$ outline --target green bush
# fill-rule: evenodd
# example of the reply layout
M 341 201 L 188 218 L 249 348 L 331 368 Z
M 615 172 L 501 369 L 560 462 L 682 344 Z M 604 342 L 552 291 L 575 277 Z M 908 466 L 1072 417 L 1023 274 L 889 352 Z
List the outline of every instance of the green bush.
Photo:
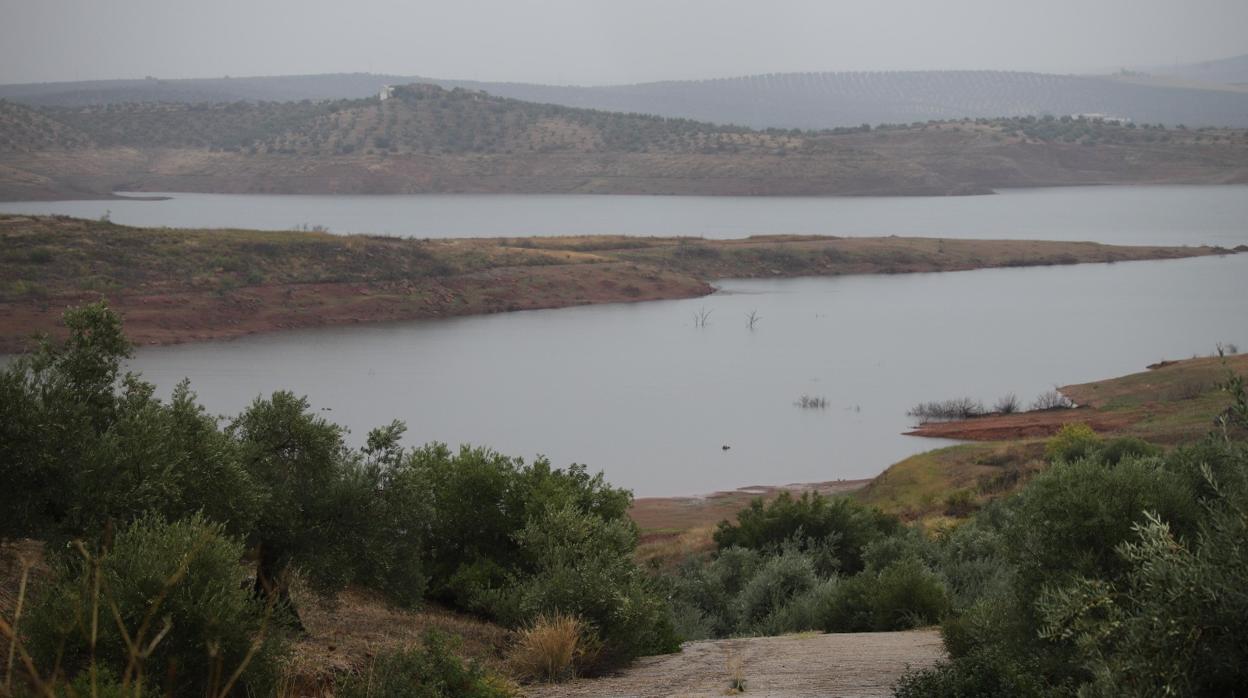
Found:
M 830 632 L 885 631 L 913 628 L 938 622 L 949 609 L 947 593 L 938 576 L 916 559 L 904 559 L 876 572 L 869 570 L 850 578 L 842 580 L 821 611 L 821 624 L 823 629 Z
M 201 695 L 221 685 L 239 666 L 246 666 L 237 693 L 271 690 L 284 645 L 269 611 L 242 587 L 241 544 L 225 535 L 221 526 L 197 517 L 169 524 L 157 516 L 145 516 L 118 532 L 110 550 L 90 560 L 72 551 L 56 559 L 52 581 L 35 597 L 25 624 L 36 666 L 60 666 L 66 676 L 76 676 L 90 666 L 93 613 L 98 609 L 98 632 L 94 653 L 96 663 L 120 675 L 132 657 L 127 640 L 144 648 L 161 636 L 143 665 L 144 675 L 163 683 L 162 689 L 168 693 Z M 248 660 L 253 643 L 257 650 Z
M 893 517 L 844 497 L 829 498 L 812 492 L 806 492 L 794 499 L 786 490 L 768 505 L 759 497 L 737 515 L 737 525 L 723 520 L 713 536 L 720 550 L 736 546 L 757 550 L 773 550 L 787 544 L 795 544 L 802 548 L 831 542 L 836 552 L 835 564 L 839 572 L 853 574 L 863 568 L 862 551 L 869 543 L 899 530 L 900 522 Z
M 1082 578 L 1060 588 L 1049 588 L 1039 601 L 1043 637 L 1073 642 L 1091 680 L 1085 688 L 1089 695 L 1116 695 L 1125 690 L 1142 695 L 1233 695 L 1248 683 L 1248 643 L 1243 636 L 1242 621 L 1248 617 L 1248 546 L 1248 510 L 1239 505 L 1215 511 L 1189 545 L 1175 538 L 1168 525 L 1155 516 L 1136 526 L 1136 538 L 1116 547 L 1128 568 L 1124 581 L 1115 586 L 1098 579 Z
M 424 636 L 423 647 L 380 655 L 364 670 L 358 673 L 341 674 L 337 679 L 333 694 L 339 698 L 509 698 L 517 694 L 506 681 L 484 669 L 474 662 L 466 664 L 454 653 L 454 643 L 452 639 L 435 631 L 430 631 Z
M 627 510 L 632 500 L 630 492 L 607 485 L 600 474 L 591 476 L 584 467 L 576 464 L 565 470 L 552 468 L 549 462 L 541 459 L 530 465 L 485 449 L 462 448 L 452 453 L 445 445 L 434 444 L 412 451 L 401 466 L 413 482 L 421 482 L 432 505 L 428 522 L 431 593 L 438 599 L 465 609 L 477 607 L 480 590 L 499 587 L 508 581 L 508 575 L 525 569 L 525 555 L 513 537 L 535 518 L 545 516 L 549 508 L 558 509 L 568 505 L 595 519 L 628 523 Z
M 893 689 L 895 698 L 929 698 L 935 696 L 946 698 L 994 698 L 1006 696 L 1013 698 L 1040 698 L 1044 696 L 1066 694 L 1046 685 L 1035 667 L 1022 658 L 992 654 L 979 654 L 972 657 L 939 665 L 935 668 L 908 672 Z
M 823 629 L 822 613 L 834 597 L 841 580 L 835 576 L 826 579 L 818 580 L 814 585 L 802 592 L 796 594 L 751 627 L 750 634 L 765 636 L 772 636 L 814 630 Z
M 874 630 L 897 630 L 924 626 L 939 622 L 949 608 L 948 596 L 944 586 L 938 576 L 917 560 L 909 559 L 894 564 L 882 570 L 874 580 L 870 597 Z
M 259 494 L 239 461 L 233 444 L 219 431 L 216 420 L 204 412 L 185 383 L 178 386 L 167 404 L 153 398 L 155 387 L 121 371 L 130 350 L 116 315 L 102 303 L 69 310 L 64 317 L 71 334 L 63 344 L 45 340 L 32 353 L 19 357 L 0 370 L 0 479 L 11 485 L 0 489 L 0 537 L 35 537 L 53 541 L 97 535 L 111 525 L 123 525 L 148 511 L 157 511 L 174 520 L 201 511 L 210 519 L 227 525 L 232 534 L 248 532 L 259 507 Z
M 827 632 L 862 632 L 874 630 L 872 595 L 873 575 L 861 574 L 848 578 L 842 578 L 835 588 L 833 593 L 824 600 L 824 605 L 819 608 L 819 628 Z
M 818 580 L 811 560 L 797 551 L 789 550 L 766 560 L 758 571 L 742 589 L 735 600 L 739 622 L 747 627 L 755 625 L 815 586 Z
M 972 522 L 939 542 L 938 565 L 953 591 L 954 611 L 941 628 L 952 660 L 941 667 L 906 678 L 898 695 L 1112 695 L 1233 695 L 1247 681 L 1248 647 L 1240 627 L 1248 609 L 1248 553 L 1248 447 L 1219 434 L 1160 456 L 1135 453 L 1137 445 L 1127 442 L 1072 462 L 1060 460 L 1015 496 L 978 512 Z M 1119 458 L 1116 466 L 1101 460 Z
M 1085 423 L 1070 423 L 1061 427 L 1057 434 L 1046 443 L 1045 450 L 1046 458 L 1051 462 L 1060 461 L 1074 461 L 1091 455 L 1099 444 L 1099 439 L 1091 428 Z
M 1157 456 L 1163 452 L 1161 448 L 1135 437 L 1121 437 L 1105 441 L 1096 452 L 1096 458 L 1106 465 L 1116 465 L 1126 457 Z
M 675 652 L 679 647 L 668 606 L 655 590 L 653 581 L 631 560 L 636 541 L 636 527 L 622 519 L 608 520 L 589 515 L 569 503 L 557 508 L 553 505 L 514 536 L 526 564 L 523 572 L 511 571 L 503 587 L 479 591 L 483 607 L 511 626 L 523 625 L 540 616 L 551 616 L 557 613 L 579 616 L 603 644 L 598 661 L 600 666 L 613 666 L 640 655 Z

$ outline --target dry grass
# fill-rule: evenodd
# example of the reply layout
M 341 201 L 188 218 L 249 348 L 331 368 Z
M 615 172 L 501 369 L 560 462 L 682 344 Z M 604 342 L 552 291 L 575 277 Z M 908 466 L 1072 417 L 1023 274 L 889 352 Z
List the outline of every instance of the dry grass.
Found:
M 586 650 L 584 643 L 584 623 L 574 615 L 556 614 L 552 616 L 540 616 L 528 627 L 519 632 L 517 641 L 510 654 L 508 663 L 514 675 L 522 679 L 552 682 L 572 678 L 576 663 Z
M 734 653 L 729 655 L 726 664 L 729 676 L 728 687 L 725 693 L 729 695 L 743 693 L 747 691 L 747 683 L 744 670 L 744 658 Z
M 635 552 L 635 558 L 639 564 L 657 569 L 670 569 L 691 557 L 706 554 L 715 549 L 713 534 L 716 527 L 712 525 L 704 525 L 683 531 L 673 532 L 652 532 L 643 535 Z
M 496 625 L 429 605 L 415 612 L 391 605 L 379 594 L 356 588 L 347 589 L 330 602 L 319 599 L 306 589 L 297 586 L 292 592 L 308 634 L 297 642 L 288 669 L 293 684 L 305 695 L 313 695 L 331 685 L 334 673 L 363 670 L 375 656 L 418 645 L 427 630 L 434 629 L 461 639 L 458 653 L 495 671 L 505 669 L 504 651 L 512 642 L 512 632 Z

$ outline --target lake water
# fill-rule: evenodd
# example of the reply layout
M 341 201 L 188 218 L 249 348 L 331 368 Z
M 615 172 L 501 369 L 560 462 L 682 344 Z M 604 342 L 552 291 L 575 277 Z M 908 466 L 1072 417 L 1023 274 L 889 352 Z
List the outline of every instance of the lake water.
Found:
M 398 418 L 410 425 L 409 442 L 474 443 L 528 458 L 544 453 L 558 465 L 581 461 L 641 495 L 700 493 L 741 486 L 870 477 L 905 456 L 943 444 L 904 435 L 907 409 L 917 402 L 968 395 L 989 402 L 1011 391 L 1026 401 L 1053 386 L 1126 374 L 1158 360 L 1210 353 L 1219 340 L 1248 347 L 1248 254 L 1219 258 L 935 274 L 722 282 L 719 293 L 704 299 L 538 311 L 445 320 L 287 332 L 226 342 L 140 350 L 133 365 L 165 393 L 186 376 L 212 412 L 234 415 L 258 395 L 285 387 L 307 395 L 326 416 L 351 428 L 358 444 L 370 428 Z M 370 197 L 175 195 L 168 201 L 3 203 L 0 210 L 98 217 L 108 210 L 115 222 L 149 226 L 288 228 L 304 222 L 342 232 L 389 233 L 422 237 L 609 233 L 735 237 L 765 233 L 1067 239 L 1133 244 L 1248 244 L 1248 186 L 1216 187 L 1100 187 L 1006 191 L 994 196 L 943 198 L 731 198 L 600 196 L 408 196 Z M 804 394 L 829 400 L 826 410 L 803 410 L 792 404 Z M 707 327 L 694 327 L 693 316 L 701 307 L 712 311 Z M 753 310 L 762 318 L 752 332 L 744 319 Z
M 1178 186 L 1092 187 L 1007 190 L 992 196 L 956 197 L 688 197 L 552 195 L 299 196 L 172 194 L 164 201 L 0 202 L 0 212 L 53 213 L 98 219 L 108 211 L 115 222 L 140 226 L 287 229 L 303 224 L 326 226 L 332 231 L 427 237 L 513 236 L 591 234 L 676 235 L 734 238 L 755 234 L 908 235 L 939 237 L 1087 240 L 1124 244 L 1205 244 L 1231 246 L 1248 243 L 1248 185 L 1225 186 Z
M 210 411 L 234 414 L 257 395 L 286 387 L 305 394 L 328 418 L 350 427 L 358 444 L 369 429 L 398 417 L 409 424 L 408 443 L 438 441 L 487 445 L 510 455 L 548 455 L 557 466 L 580 461 L 640 495 L 696 494 L 738 486 L 870 477 L 903 457 L 947 443 L 904 436 L 907 409 L 919 401 L 968 395 L 989 402 L 1011 391 L 1026 401 L 1051 387 L 1136 372 L 1156 360 L 1211 353 L 1218 341 L 1248 345 L 1248 260 L 1248 254 L 1214 258 L 932 274 L 722 282 L 721 291 L 703 299 L 597 306 L 430 321 L 285 332 L 228 342 L 142 349 L 133 364 L 166 393 L 186 376 Z M 803 410 L 793 404 L 803 394 L 827 398 L 827 409 Z M 696 327 L 692 317 L 701 307 L 711 311 L 706 327 Z M 752 332 L 745 325 L 750 310 L 762 317 Z

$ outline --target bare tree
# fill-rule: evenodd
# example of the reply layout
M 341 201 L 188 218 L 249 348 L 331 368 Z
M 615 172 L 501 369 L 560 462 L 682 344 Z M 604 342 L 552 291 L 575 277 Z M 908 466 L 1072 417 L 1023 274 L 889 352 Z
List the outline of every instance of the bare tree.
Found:
M 747 320 L 747 328 L 754 331 L 757 321 L 763 319 L 758 315 L 756 310 L 752 310 L 746 314 Z
M 705 327 L 712 311 L 707 309 L 703 305 L 694 315 L 695 327 Z

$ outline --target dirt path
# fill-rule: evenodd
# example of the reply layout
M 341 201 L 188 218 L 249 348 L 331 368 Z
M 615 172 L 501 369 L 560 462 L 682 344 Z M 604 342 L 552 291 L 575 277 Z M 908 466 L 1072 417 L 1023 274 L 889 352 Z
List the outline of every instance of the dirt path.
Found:
M 686 645 L 680 654 L 642 659 L 620 675 L 595 680 L 583 679 L 560 685 L 533 687 L 526 694 L 532 698 L 544 698 L 720 696 L 730 694 L 731 666 L 739 662 L 745 682 L 745 696 L 798 697 L 892 696 L 892 686 L 908 669 L 928 667 L 945 657 L 938 631 L 931 630 L 886 633 L 849 633 L 818 635 L 801 634 L 778 637 L 693 642 Z

